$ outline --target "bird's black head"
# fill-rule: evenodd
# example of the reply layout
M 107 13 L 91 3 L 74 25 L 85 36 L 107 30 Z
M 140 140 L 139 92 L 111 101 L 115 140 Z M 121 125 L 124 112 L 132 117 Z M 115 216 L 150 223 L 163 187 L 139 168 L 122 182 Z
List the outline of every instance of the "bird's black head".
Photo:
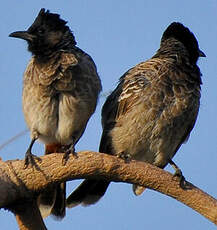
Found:
M 43 7 L 39 13 L 32 25 L 29 27 L 27 31 L 18 31 L 10 34 L 9 36 L 23 39 L 28 42 L 28 50 L 34 55 L 40 57 L 49 57 L 52 53 L 65 48 L 70 45 L 75 46 L 76 42 L 74 37 L 68 26 L 66 26 L 66 21 L 62 20 L 58 14 L 54 14 L 47 11 Z
M 199 57 L 205 57 L 205 55 L 199 48 L 199 46 L 197 40 L 192 32 L 186 27 L 182 24 L 178 22 L 174 22 L 170 24 L 163 34 L 161 41 L 161 43 L 168 39 L 173 38 L 177 40 L 183 44 L 187 50 L 189 54 L 189 58 L 191 62 L 192 63 L 196 63 Z

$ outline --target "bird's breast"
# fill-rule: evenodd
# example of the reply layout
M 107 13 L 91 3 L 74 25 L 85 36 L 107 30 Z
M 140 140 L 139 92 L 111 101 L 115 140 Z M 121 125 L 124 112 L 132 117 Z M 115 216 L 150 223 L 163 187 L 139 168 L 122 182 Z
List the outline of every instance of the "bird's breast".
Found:
M 34 66 L 34 64 L 31 60 L 24 75 L 23 86 L 23 110 L 26 122 L 31 132 L 36 131 L 38 132 L 40 140 L 45 143 L 61 143 L 68 146 L 73 141 L 77 141 L 82 134 L 90 117 L 95 110 L 99 88 L 101 87 L 95 87 L 91 80 L 91 75 L 86 77 L 84 74 L 76 75 L 70 68 L 63 74 L 57 71 L 59 75 L 55 74 L 51 76 L 45 74 L 45 70 L 43 70 L 41 74 L 39 66 Z M 92 76 L 97 79 L 97 74 Z M 55 76 L 55 79 L 51 78 Z
M 53 90 L 49 89 L 49 87 L 43 87 L 39 85 L 33 85 L 29 82 L 25 82 L 23 88 L 23 110 L 25 119 L 30 131 L 37 131 L 39 134 L 39 138 L 42 142 L 47 143 L 55 143 L 55 135 L 58 125 L 58 109 L 59 105 L 58 96 L 53 93 Z

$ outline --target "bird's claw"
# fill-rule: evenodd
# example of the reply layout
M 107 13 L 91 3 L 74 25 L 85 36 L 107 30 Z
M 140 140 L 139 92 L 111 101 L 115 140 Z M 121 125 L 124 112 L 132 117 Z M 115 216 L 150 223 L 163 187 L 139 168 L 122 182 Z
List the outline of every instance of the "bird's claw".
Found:
M 62 165 L 66 165 L 67 162 L 69 158 L 70 154 L 71 154 L 75 157 L 77 157 L 77 152 L 76 154 L 74 146 L 71 146 L 70 148 L 66 150 L 63 156 L 62 161 Z
M 130 162 L 132 158 L 130 154 L 126 154 L 123 152 L 121 152 L 117 154 L 117 157 L 123 159 L 126 163 Z
M 35 155 L 32 154 L 31 151 L 27 150 L 26 155 L 25 153 L 25 157 L 24 168 L 27 168 L 30 164 L 30 166 L 34 166 L 36 164 L 36 160 L 40 162 L 41 160 L 40 158 Z
M 181 170 L 180 169 L 176 169 L 175 173 L 174 173 L 173 177 L 177 177 L 181 178 L 184 177 Z
M 183 176 L 182 172 L 178 166 L 177 166 L 170 158 L 169 163 L 175 170 L 175 174 L 174 172 L 173 178 L 175 178 L 175 177 L 179 179 L 179 184 L 182 189 L 186 189 L 186 185 L 187 183 L 184 176 Z
M 179 169 L 177 169 L 174 174 L 173 177 L 174 178 L 178 178 L 180 187 L 183 189 L 185 189 L 186 181 L 184 176 L 183 175 L 181 170 Z

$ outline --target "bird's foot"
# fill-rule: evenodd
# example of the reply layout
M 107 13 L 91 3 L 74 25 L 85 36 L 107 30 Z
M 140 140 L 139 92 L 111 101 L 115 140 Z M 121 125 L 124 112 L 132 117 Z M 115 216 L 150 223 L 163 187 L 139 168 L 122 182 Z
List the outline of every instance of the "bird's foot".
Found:
M 33 145 L 37 138 L 38 137 L 36 137 L 32 139 L 30 144 L 27 150 L 25 155 L 25 159 L 24 168 L 27 168 L 29 164 L 30 165 L 32 166 L 36 165 L 36 164 L 35 160 L 40 161 L 42 160 L 38 157 L 32 154 L 31 150 L 32 150 Z
M 130 154 L 126 154 L 123 152 L 121 152 L 117 154 L 117 157 L 122 159 L 127 163 L 129 163 L 131 161 L 132 157 Z
M 36 165 L 36 160 L 40 162 L 41 160 L 40 158 L 35 155 L 32 154 L 30 149 L 28 149 L 25 155 L 24 169 L 25 167 L 26 169 L 29 165 L 32 166 Z
M 74 144 L 72 144 L 65 152 L 63 156 L 62 163 L 62 165 L 66 165 L 67 162 L 69 158 L 70 154 L 71 154 L 75 157 L 77 157 L 77 153 L 75 151 Z
M 179 182 L 181 188 L 184 189 L 186 188 L 186 182 L 185 178 L 182 173 L 181 169 L 171 160 L 169 162 L 171 166 L 175 169 L 175 174 L 174 172 L 173 178 L 178 178 Z
M 182 189 L 186 189 L 186 185 L 187 185 L 185 178 L 182 173 L 180 169 L 180 172 L 179 170 L 174 173 L 173 178 L 177 177 L 179 181 L 179 184 Z
M 180 178 L 184 177 L 181 170 L 179 168 L 177 169 L 176 170 L 173 176 L 173 177 L 177 177 Z

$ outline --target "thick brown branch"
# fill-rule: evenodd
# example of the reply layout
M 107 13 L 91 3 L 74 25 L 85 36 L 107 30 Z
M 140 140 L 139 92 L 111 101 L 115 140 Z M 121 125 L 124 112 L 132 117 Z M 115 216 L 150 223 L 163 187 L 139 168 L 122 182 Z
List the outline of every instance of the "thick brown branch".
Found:
M 52 154 L 41 157 L 41 161 L 36 161 L 36 166 L 24 169 L 24 161 L 20 160 L 3 162 L 2 160 L 0 163 L 0 207 L 6 207 L 12 204 L 19 199 L 28 198 L 32 198 L 36 191 L 39 191 L 45 188 L 48 184 L 52 183 L 81 178 L 102 178 L 118 182 L 124 182 L 138 184 L 160 192 L 176 199 L 190 207 L 217 225 L 217 200 L 202 191 L 188 182 L 188 189 L 183 189 L 179 186 L 179 182 L 169 173 L 152 165 L 141 162 L 133 161 L 127 163 L 123 160 L 116 157 L 105 154 L 87 151 L 89 152 L 81 152 L 77 154 L 77 157 L 73 156 L 70 157 L 65 166 L 62 165 L 62 154 Z

